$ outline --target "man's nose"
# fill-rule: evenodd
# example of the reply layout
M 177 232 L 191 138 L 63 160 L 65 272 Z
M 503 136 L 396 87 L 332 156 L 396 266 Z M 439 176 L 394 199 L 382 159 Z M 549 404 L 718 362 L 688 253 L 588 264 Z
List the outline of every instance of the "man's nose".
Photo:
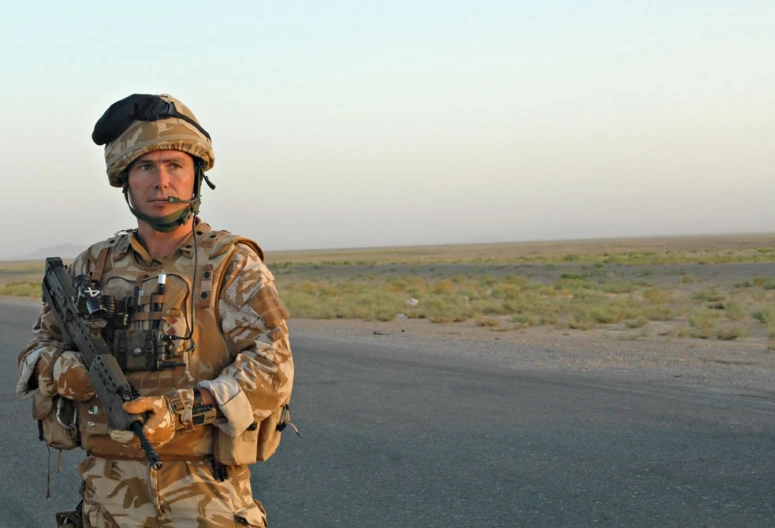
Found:
M 166 188 L 169 186 L 171 178 L 170 173 L 164 165 L 160 165 L 155 173 L 156 173 L 156 177 L 155 186 L 159 188 Z

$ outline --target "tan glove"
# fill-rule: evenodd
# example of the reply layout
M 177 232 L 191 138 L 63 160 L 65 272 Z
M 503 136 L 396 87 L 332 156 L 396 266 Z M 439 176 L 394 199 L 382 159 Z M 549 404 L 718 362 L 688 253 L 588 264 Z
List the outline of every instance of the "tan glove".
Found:
M 149 413 L 143 427 L 143 433 L 155 449 L 161 448 L 174 438 L 176 429 L 176 418 L 166 396 L 147 396 L 123 403 L 123 409 L 130 414 L 138 414 Z M 140 449 L 140 441 L 136 436 L 132 435 L 130 444 L 136 449 Z M 111 435 L 116 441 L 120 439 Z
M 69 399 L 79 401 L 87 401 L 94 397 L 95 393 L 90 380 L 87 369 L 79 352 L 65 351 L 55 361 L 53 367 L 53 379 L 56 384 L 58 394 Z

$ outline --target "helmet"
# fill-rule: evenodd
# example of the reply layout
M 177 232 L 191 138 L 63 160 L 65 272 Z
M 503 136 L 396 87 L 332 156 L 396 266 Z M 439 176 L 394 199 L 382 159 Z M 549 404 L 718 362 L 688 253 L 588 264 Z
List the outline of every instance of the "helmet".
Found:
M 170 149 L 182 151 L 202 161 L 202 172 L 213 168 L 215 159 L 210 137 L 187 106 L 169 95 L 134 94 L 111 105 L 96 124 L 92 136 L 93 141 L 98 145 L 105 145 L 105 158 L 110 184 L 115 187 L 123 187 L 125 183 L 125 169 L 136 159 L 151 151 Z
M 169 95 L 134 94 L 111 105 L 95 125 L 92 138 L 97 145 L 105 145 L 105 158 L 110 185 L 123 188 L 125 199 L 133 215 L 152 226 L 156 231 L 170 232 L 187 223 L 191 216 L 198 214 L 201 198 L 201 184 L 203 179 L 212 189 L 216 188 L 204 173 L 215 165 L 210 136 L 199 123 L 190 109 Z M 189 206 L 162 217 L 151 217 L 134 208 L 129 199 L 127 173 L 126 169 L 135 160 L 149 152 L 168 149 L 179 150 L 194 157 L 196 174 L 193 200 L 184 200 Z

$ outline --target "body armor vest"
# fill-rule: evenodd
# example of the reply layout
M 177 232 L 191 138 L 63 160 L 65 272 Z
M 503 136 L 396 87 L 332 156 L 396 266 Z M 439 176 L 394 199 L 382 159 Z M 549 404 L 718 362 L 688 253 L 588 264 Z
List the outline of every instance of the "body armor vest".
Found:
M 218 312 L 218 293 L 238 242 L 252 247 L 263 260 L 263 254 L 255 242 L 224 231 L 214 231 L 204 222 L 196 226 L 196 245 L 191 241 L 178 249 L 175 258 L 150 266 L 140 261 L 131 247 L 132 241 L 128 233 L 93 246 L 90 250 L 90 266 L 92 279 L 99 283 L 116 315 L 105 333 L 106 340 L 130 382 L 143 396 L 165 394 L 176 388 L 192 388 L 199 380 L 212 380 L 234 359 L 236 352 L 230 349 L 222 334 Z M 79 429 L 82 447 L 92 455 L 112 458 L 144 460 L 144 453 L 115 441 L 110 437 L 106 416 L 98 399 L 79 403 Z M 188 431 L 179 431 L 171 442 L 158 450 L 161 459 L 174 460 L 200 459 L 213 453 L 214 432 L 211 424 Z M 163 292 L 159 291 L 158 278 L 161 273 L 167 274 Z

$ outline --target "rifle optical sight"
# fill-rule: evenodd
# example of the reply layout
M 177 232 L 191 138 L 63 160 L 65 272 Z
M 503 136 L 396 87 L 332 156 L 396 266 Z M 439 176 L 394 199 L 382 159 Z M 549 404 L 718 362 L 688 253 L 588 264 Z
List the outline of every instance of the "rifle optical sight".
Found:
M 73 282 L 77 294 L 76 303 L 78 309 L 81 313 L 93 318 L 103 318 L 107 316 L 108 312 L 104 306 L 100 289 L 94 285 L 93 281 L 86 275 L 78 275 Z

